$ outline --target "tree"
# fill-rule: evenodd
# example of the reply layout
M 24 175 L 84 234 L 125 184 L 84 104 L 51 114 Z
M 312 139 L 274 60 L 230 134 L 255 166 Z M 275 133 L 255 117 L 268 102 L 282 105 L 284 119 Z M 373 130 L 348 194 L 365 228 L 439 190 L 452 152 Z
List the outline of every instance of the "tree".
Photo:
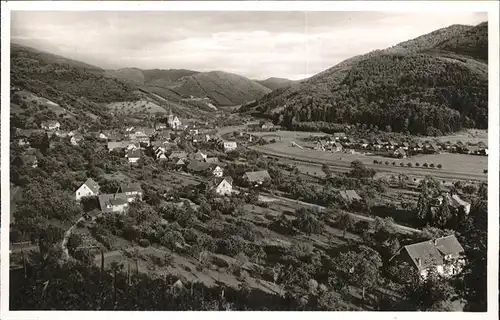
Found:
M 302 208 L 297 211 L 297 218 L 293 221 L 293 225 L 298 229 L 302 231 L 307 233 L 308 235 L 320 233 L 323 228 L 319 220 L 306 209 Z
M 322 165 L 322 170 L 328 178 L 330 176 L 331 172 L 329 165 L 327 165 L 326 163 Z
M 405 286 L 406 298 L 414 304 L 419 311 L 427 311 L 439 309 L 439 305 L 448 303 L 456 298 L 456 292 L 454 288 L 448 280 L 438 275 L 435 270 L 430 270 L 430 271 L 424 281 L 410 283 Z
M 338 216 L 337 221 L 337 223 L 339 227 L 343 230 L 343 238 L 345 238 L 347 230 L 351 229 L 354 225 L 355 221 L 350 214 L 346 213 L 347 212 L 343 212 Z
M 363 299 L 365 299 L 365 290 L 373 288 L 380 282 L 380 269 L 382 266 L 382 260 L 378 252 L 366 246 L 360 246 L 358 250 L 355 251 L 351 250 L 350 251 L 341 253 L 335 260 L 334 264 L 337 272 L 342 280 L 350 284 L 361 286 Z

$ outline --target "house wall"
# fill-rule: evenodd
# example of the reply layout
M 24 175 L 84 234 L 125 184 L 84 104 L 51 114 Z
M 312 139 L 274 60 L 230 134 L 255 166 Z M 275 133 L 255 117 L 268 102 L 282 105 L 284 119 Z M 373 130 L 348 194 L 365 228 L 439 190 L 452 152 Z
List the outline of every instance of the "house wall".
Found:
M 95 194 L 86 186 L 88 185 L 83 184 L 75 193 L 75 198 L 78 202 L 82 197 L 90 196 L 92 196 Z
M 216 189 L 216 193 L 222 195 L 228 195 L 232 193 L 232 185 L 227 182 L 228 181 L 223 180 Z

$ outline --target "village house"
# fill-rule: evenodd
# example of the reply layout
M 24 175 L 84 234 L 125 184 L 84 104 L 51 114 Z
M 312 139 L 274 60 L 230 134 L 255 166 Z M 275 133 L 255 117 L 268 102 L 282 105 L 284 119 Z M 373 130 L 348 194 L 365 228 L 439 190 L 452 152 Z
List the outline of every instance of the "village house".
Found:
M 228 152 L 229 151 L 235 150 L 237 147 L 237 143 L 234 141 L 223 141 L 224 151 Z
M 25 146 L 29 147 L 30 145 L 29 140 L 26 138 L 21 138 L 17 140 L 18 146 Z
M 170 109 L 169 114 L 167 120 L 168 125 L 171 129 L 176 130 L 177 130 L 181 129 L 181 126 L 182 124 L 180 120 L 177 116 L 174 116 Z
M 186 160 L 187 158 L 187 153 L 183 151 L 173 151 L 169 156 L 168 158 L 171 160 L 178 159 Z
M 162 122 L 157 122 L 156 124 L 155 122 L 154 128 L 156 131 L 160 131 L 165 129 L 167 128 L 167 124 L 166 124 Z
M 84 197 L 95 196 L 99 194 L 99 190 L 100 188 L 99 184 L 89 177 L 75 192 L 75 199 L 76 201 L 80 201 L 80 199 Z
M 127 151 L 136 150 L 140 149 L 140 144 L 139 142 L 129 141 L 123 141 L 122 143 L 123 149 L 124 147 Z
M 129 183 L 127 184 L 121 184 L 120 186 L 120 190 L 122 193 L 126 195 L 127 199 L 128 202 L 132 202 L 136 200 L 142 200 L 143 194 L 143 192 L 140 184 L 138 183 Z
M 346 139 L 346 134 L 343 132 L 335 132 L 333 135 L 334 139 L 337 141 Z
M 206 157 L 207 159 L 207 154 L 203 152 L 200 150 L 199 149 L 196 153 L 192 153 L 189 157 L 197 161 L 205 161 Z
M 463 209 L 466 214 L 470 214 L 471 204 L 463 200 L 456 194 L 450 195 L 448 192 L 444 193 L 444 197 L 446 197 L 447 201 L 452 208 L 459 209 Z M 442 204 L 444 200 L 443 196 L 436 197 L 437 205 L 441 205 Z
M 70 139 L 70 143 L 75 146 L 79 145 L 80 142 L 83 141 L 84 138 L 83 135 L 79 134 L 77 134 L 73 135 Z
M 217 177 L 222 177 L 224 172 L 223 168 L 221 166 L 214 164 L 211 163 L 209 164 L 212 171 L 212 174 Z
M 50 121 L 45 121 L 41 123 L 41 128 L 45 130 L 53 131 L 61 129 L 60 128 L 60 123 L 57 121 L 52 120 Z
M 344 200 L 345 203 L 350 204 L 360 202 L 362 201 L 362 199 L 357 193 L 355 190 L 346 190 L 344 191 L 343 190 L 339 191 L 339 193 L 340 197 Z
M 409 143 L 405 141 L 405 142 L 402 143 L 402 148 L 406 151 L 408 151 L 410 147 L 410 144 Z
M 269 131 L 274 129 L 274 124 L 271 122 L 265 122 L 261 124 L 260 129 L 263 131 Z
M 369 147 L 370 143 L 365 139 L 361 139 L 360 144 L 361 148 L 366 149 Z
M 483 155 L 487 156 L 488 154 L 488 149 L 487 145 L 483 142 L 482 141 L 478 143 L 477 146 L 479 148 L 478 153 L 479 155 Z
M 146 136 L 150 137 L 155 134 L 155 129 L 153 128 L 144 127 L 140 127 L 135 129 L 135 134 L 137 135 Z
M 395 141 L 391 140 L 386 144 L 386 148 L 392 150 L 398 147 L 398 145 Z
M 126 194 L 121 193 L 117 193 L 115 194 L 104 194 L 98 195 L 98 197 L 100 208 L 103 213 L 109 213 L 113 212 L 124 213 L 127 209 L 129 205 Z
M 165 151 L 164 149 L 160 147 L 161 148 L 157 148 L 155 152 L 155 158 L 158 160 L 166 160 L 168 159 L 165 153 Z
M 114 150 L 119 150 L 124 148 L 123 143 L 122 141 L 110 141 L 107 143 L 107 147 L 110 152 Z
M 134 164 L 138 162 L 139 161 L 141 157 L 141 153 L 140 150 L 136 149 L 131 149 L 133 150 L 128 150 L 125 156 L 130 164 Z
M 435 270 L 440 276 L 449 277 L 455 275 L 463 268 L 464 261 L 461 257 L 461 253 L 465 251 L 454 235 L 444 237 L 404 246 L 397 256 L 397 261 L 406 261 L 412 265 L 423 279 L 425 279 L 431 270 Z
M 343 146 L 339 143 L 337 142 L 333 144 L 332 147 L 332 151 L 335 152 L 341 152 L 343 150 Z
M 243 175 L 243 179 L 250 183 L 252 186 L 256 186 L 261 185 L 266 181 L 271 179 L 271 178 L 267 170 L 262 170 L 260 171 L 251 172 L 247 172 Z
M 143 133 L 140 133 L 135 135 L 135 142 L 137 142 L 145 146 L 149 146 L 150 144 L 150 137 L 147 135 Z
M 229 195 L 233 192 L 232 191 L 233 179 L 230 177 L 221 177 L 215 179 L 214 188 L 215 193 L 222 196 Z
M 395 150 L 394 149 L 393 155 L 398 158 L 406 158 L 407 156 L 406 150 L 402 147 L 400 147 Z

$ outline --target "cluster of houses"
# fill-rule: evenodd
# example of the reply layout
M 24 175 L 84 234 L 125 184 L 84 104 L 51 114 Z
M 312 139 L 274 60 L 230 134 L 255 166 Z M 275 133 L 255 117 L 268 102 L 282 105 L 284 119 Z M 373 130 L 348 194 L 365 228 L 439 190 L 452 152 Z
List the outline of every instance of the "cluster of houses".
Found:
M 354 139 L 341 132 L 337 132 L 330 136 L 319 139 L 316 143 L 311 144 L 305 147 L 321 151 L 342 152 L 360 150 L 372 151 L 382 153 L 397 158 L 405 158 L 410 154 L 434 154 L 443 152 L 458 153 L 474 155 L 488 155 L 488 148 L 486 144 L 481 142 L 476 145 L 467 145 L 459 141 L 455 143 L 447 142 L 429 142 L 413 141 L 415 142 L 377 139 L 370 140 L 366 139 Z
M 101 193 L 99 184 L 89 177 L 75 192 L 75 200 L 79 202 L 85 197 L 97 196 L 100 208 L 103 213 L 108 213 L 113 212 L 124 213 L 132 201 L 142 201 L 143 192 L 139 183 L 131 183 L 121 184 L 117 191 L 112 194 Z

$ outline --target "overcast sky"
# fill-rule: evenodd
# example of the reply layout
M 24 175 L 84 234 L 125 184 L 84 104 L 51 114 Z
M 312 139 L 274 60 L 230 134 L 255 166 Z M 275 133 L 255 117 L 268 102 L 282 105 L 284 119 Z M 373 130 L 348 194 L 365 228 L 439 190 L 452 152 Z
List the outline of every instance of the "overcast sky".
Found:
M 330 12 L 108 12 L 13 12 L 11 14 L 11 27 L 12 41 L 106 68 L 138 67 L 144 69 L 188 69 L 200 71 L 219 70 L 236 73 L 255 79 L 264 79 L 270 77 L 281 77 L 295 80 L 305 78 L 324 70 L 347 58 L 376 49 L 381 49 L 452 24 L 474 25 L 487 20 L 487 13 L 461 13 L 457 12 L 437 13 Z

